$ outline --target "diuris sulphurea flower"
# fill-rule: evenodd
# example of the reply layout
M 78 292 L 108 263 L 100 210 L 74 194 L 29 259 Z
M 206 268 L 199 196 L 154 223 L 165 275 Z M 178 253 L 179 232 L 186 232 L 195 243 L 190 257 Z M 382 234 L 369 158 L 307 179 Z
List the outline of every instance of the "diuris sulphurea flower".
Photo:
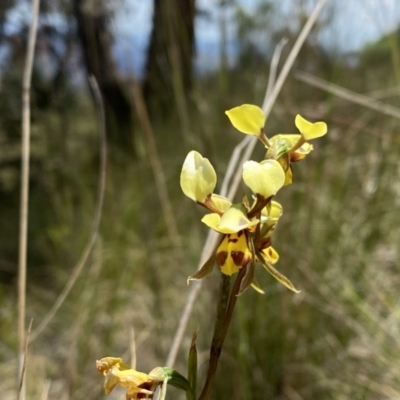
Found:
M 247 200 L 241 203 L 233 204 L 227 199 L 213 193 L 208 193 L 203 201 L 197 202 L 212 212 L 202 217 L 202 222 L 212 229 L 224 235 L 216 251 L 198 272 L 189 277 L 188 280 L 202 279 L 212 272 L 213 267 L 216 263 L 223 274 L 231 276 L 243 268 L 248 268 L 252 275 L 245 287 L 243 287 L 243 291 L 251 284 L 258 292 L 263 292 L 258 286 L 253 275 L 253 265 L 256 261 L 262 264 L 268 264 L 267 270 L 277 279 L 292 290 L 296 290 L 289 280 L 271 266 L 278 260 L 278 254 L 271 246 L 271 235 L 283 208 L 272 200 L 274 196 L 284 184 L 285 178 L 284 171 L 276 160 L 265 160 L 260 163 L 253 161 L 246 162 L 243 167 L 243 181 L 252 190 L 255 200 L 251 207 Z M 199 174 L 193 174 L 190 179 L 187 173 L 187 179 L 199 180 Z M 187 187 L 191 185 L 187 181 L 182 189 L 187 196 Z M 274 210 L 274 218 L 271 214 L 263 209 Z M 187 169 L 187 164 L 185 160 L 182 170 Z M 201 155 L 197 155 L 198 159 L 203 159 Z M 259 236 L 262 231 L 265 237 Z M 264 239 L 268 234 L 268 240 Z
M 143 398 L 143 395 L 152 395 L 157 387 L 163 382 L 165 378 L 151 373 L 148 374 L 131 369 L 127 364 L 123 363 L 122 358 L 106 357 L 96 361 L 96 367 L 98 371 L 102 373 L 105 377 L 104 387 L 106 395 L 110 394 L 115 387 L 115 386 L 119 385 L 126 388 L 126 400 Z
M 106 395 L 110 394 L 117 385 L 126 388 L 126 392 L 125 396 L 126 400 L 148 399 L 152 398 L 157 388 L 160 387 L 160 393 L 158 397 L 159 400 L 165 400 L 167 389 L 167 383 L 185 391 L 188 399 L 194 399 L 194 392 L 188 380 L 172 368 L 166 367 L 157 367 L 152 370 L 148 374 L 134 370 L 129 365 L 125 364 L 121 358 L 111 357 L 105 357 L 96 361 L 96 369 L 105 376 L 104 388 Z
M 273 199 L 281 188 L 293 182 L 292 163 L 304 159 L 313 149 L 309 141 L 325 135 L 327 131 L 327 125 L 323 122 L 312 123 L 297 114 L 295 124 L 301 134 L 278 134 L 269 139 L 265 134 L 264 129 L 266 118 L 261 108 L 250 104 L 243 104 L 225 112 L 233 126 L 242 133 L 255 136 L 263 143 L 267 150 L 264 159 L 259 162 L 251 160 L 245 162 L 242 167 L 242 177 L 245 184 L 252 192 L 253 203 L 251 206 L 246 196 L 241 203 L 232 204 L 230 200 L 213 193 L 217 181 L 215 171 L 210 162 L 195 151 L 189 153 L 183 165 L 181 175 L 181 187 L 185 195 L 212 212 L 202 217 L 202 222 L 210 228 L 223 235 L 214 253 L 198 271 L 189 277 L 188 281 L 203 278 L 211 273 L 216 263 L 222 274 L 231 276 L 246 267 L 246 272 L 240 292 L 244 291 L 250 285 L 262 293 L 254 278 L 254 267 L 256 262 L 261 263 L 268 272 L 290 290 L 297 292 L 292 283 L 272 266 L 279 260 L 279 255 L 272 246 L 272 236 L 282 212 L 282 206 Z

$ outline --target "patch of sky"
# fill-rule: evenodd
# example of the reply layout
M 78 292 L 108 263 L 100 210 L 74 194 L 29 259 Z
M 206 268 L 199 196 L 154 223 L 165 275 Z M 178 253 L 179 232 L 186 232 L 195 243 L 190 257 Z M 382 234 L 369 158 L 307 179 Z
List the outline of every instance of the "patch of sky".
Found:
M 328 0 L 318 22 L 315 36 L 320 44 L 329 52 L 343 53 L 354 52 L 366 44 L 399 27 L 400 19 L 399 0 Z M 113 50 L 122 73 L 143 76 L 146 56 L 152 24 L 153 0 L 121 0 L 113 4 L 112 28 L 115 38 Z M 237 28 L 234 6 L 219 7 L 215 0 L 197 0 L 196 5 L 198 12 L 195 23 L 196 37 L 196 69 L 199 73 L 215 69 L 220 65 L 221 55 L 221 26 L 225 24 L 225 49 L 228 65 L 234 65 L 238 50 L 236 32 Z M 282 27 L 286 24 L 292 30 L 297 32 L 300 28 L 297 16 L 309 14 L 318 0 L 282 0 L 278 1 L 269 0 L 274 8 L 274 17 L 267 29 Z M 5 28 L 8 35 L 19 31 L 21 26 L 26 25 L 30 18 L 30 8 L 27 2 L 20 2 L 18 6 L 8 13 Z M 67 22 L 55 7 L 54 12 L 47 15 L 47 19 L 41 21 L 57 27 L 60 32 L 67 28 Z M 249 15 L 254 15 L 263 0 L 236 0 L 236 7 L 240 7 Z M 267 52 L 271 52 L 275 44 L 268 39 L 268 33 L 254 39 Z
M 321 45 L 329 52 L 346 53 L 358 50 L 368 42 L 376 40 L 384 34 L 396 28 L 400 21 L 400 8 L 397 0 L 328 0 L 319 20 L 316 36 Z M 196 36 L 196 69 L 199 73 L 215 69 L 220 65 L 221 55 L 221 23 L 225 20 L 226 38 L 226 52 L 228 64 L 233 65 L 237 55 L 236 24 L 234 12 L 234 7 L 218 7 L 216 0 L 197 0 L 198 15 L 195 22 Z M 142 76 L 151 27 L 153 0 L 129 0 L 121 11 L 116 14 L 114 25 L 117 38 L 115 51 L 120 64 L 125 72 L 133 72 Z M 298 15 L 303 14 L 309 14 L 318 0 L 281 0 L 280 2 L 270 1 L 274 9 L 275 17 L 271 22 L 274 28 L 288 24 L 291 30 L 296 31 L 300 30 Z M 241 8 L 250 15 L 256 13 L 260 4 L 264 0 L 237 0 L 235 4 Z M 260 37 L 257 41 L 265 46 L 275 46 L 264 37 Z M 265 51 L 271 52 L 271 48 Z

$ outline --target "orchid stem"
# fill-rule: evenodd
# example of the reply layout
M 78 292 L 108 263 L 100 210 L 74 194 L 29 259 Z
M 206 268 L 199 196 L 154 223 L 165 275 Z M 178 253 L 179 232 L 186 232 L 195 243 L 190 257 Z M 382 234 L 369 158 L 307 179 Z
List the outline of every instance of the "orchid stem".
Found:
M 239 272 L 231 292 L 230 291 L 230 276 L 222 275 L 221 280 L 219 298 L 217 308 L 217 315 L 213 338 L 210 350 L 210 357 L 209 366 L 205 383 L 202 391 L 199 400 L 204 400 L 208 399 L 215 376 L 224 341 L 231 321 L 238 294 L 240 289 L 241 283 L 246 271 L 246 268 L 242 268 Z

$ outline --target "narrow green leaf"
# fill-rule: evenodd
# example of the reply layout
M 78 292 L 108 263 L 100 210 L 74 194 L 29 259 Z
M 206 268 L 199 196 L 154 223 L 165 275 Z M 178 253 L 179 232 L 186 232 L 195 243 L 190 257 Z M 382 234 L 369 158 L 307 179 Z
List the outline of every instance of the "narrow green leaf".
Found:
M 188 380 L 185 377 L 175 370 L 171 368 L 167 367 L 161 367 L 161 369 L 164 373 L 169 384 L 177 388 L 185 391 L 186 392 L 189 399 L 193 399 L 194 398 L 193 391 L 190 385 Z
M 188 363 L 188 380 L 191 387 L 194 395 L 196 394 L 197 378 L 197 370 L 198 366 L 197 353 L 196 342 L 197 336 L 197 332 L 195 332 L 192 337 L 192 340 L 189 352 Z M 192 397 L 190 397 L 187 392 L 187 400 L 192 400 Z
M 187 281 L 188 285 L 191 280 L 195 280 L 202 279 L 209 275 L 212 271 L 215 263 L 215 252 L 213 252 L 213 253 L 210 257 L 196 273 L 188 277 Z
M 255 264 L 252 260 L 247 266 L 245 275 L 242 280 L 238 294 L 238 296 L 245 292 L 252 283 L 254 279 L 254 276 Z

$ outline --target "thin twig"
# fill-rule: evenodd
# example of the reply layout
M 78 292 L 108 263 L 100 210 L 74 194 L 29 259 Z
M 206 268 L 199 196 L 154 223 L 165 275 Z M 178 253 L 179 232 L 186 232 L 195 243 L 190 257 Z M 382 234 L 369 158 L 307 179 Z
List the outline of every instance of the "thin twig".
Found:
M 267 117 L 270 113 L 278 95 L 297 56 L 302 46 L 310 32 L 315 22 L 327 0 L 320 0 L 317 4 L 311 14 L 307 20 L 294 45 L 280 73 L 270 97 L 267 100 L 263 107 L 263 110 Z
M 180 260 L 183 261 L 184 257 L 183 249 L 176 221 L 167 188 L 165 176 L 158 152 L 156 142 L 148 112 L 139 83 L 135 80 L 133 80 L 132 87 L 132 95 L 138 117 L 145 137 L 149 160 L 151 165 L 160 202 L 168 233 L 172 244 Z
M 300 49 L 320 12 L 326 0 L 320 0 L 311 14 L 290 53 L 285 63 L 272 92 L 270 98 L 266 98 L 262 108 L 266 116 L 268 116 L 284 82 L 290 69 L 294 62 Z M 171 367 L 174 365 L 178 351 L 184 335 L 189 319 L 191 313 L 202 284 L 202 280 L 192 284 L 186 301 L 185 306 L 180 318 L 167 359 L 166 364 Z M 199 268 L 209 258 L 211 249 L 213 249 L 219 236 L 214 231 L 210 231 L 205 242 L 200 259 Z M 257 140 L 254 138 L 247 139 L 245 138 L 236 146 L 242 148 L 244 141 L 248 141 L 246 150 L 241 160 L 248 160 L 253 152 Z M 232 199 L 236 193 L 241 179 L 241 170 L 235 177 L 228 195 L 228 198 Z M 276 64 L 271 63 L 270 78 L 272 73 L 276 72 L 276 68 L 280 54 L 279 48 L 275 51 Z M 230 158 L 237 157 L 235 150 Z M 226 176 L 222 185 L 225 189 Z M 221 195 L 227 195 L 221 191 Z M 273 67 L 275 64 L 275 70 Z
M 27 260 L 27 236 L 28 224 L 29 202 L 29 174 L 30 152 L 30 120 L 31 116 L 30 103 L 30 99 L 31 81 L 37 32 L 40 0 L 32 0 L 32 12 L 27 49 L 27 54 L 24 68 L 22 88 L 22 148 L 21 173 L 20 221 L 19 240 L 18 286 L 18 382 L 24 382 L 24 372 L 23 367 L 25 363 L 24 355 L 25 341 L 26 292 Z M 25 392 L 23 387 L 18 389 L 19 397 L 25 399 Z
M 251 143 L 252 136 L 246 135 L 241 141 L 238 145 L 236 145 L 234 149 L 226 170 L 225 177 L 221 187 L 220 194 L 224 196 L 227 194 L 232 176 L 237 172 L 237 166 L 240 165 L 240 155 L 245 148 Z M 231 193 L 233 194 L 232 199 L 235 193 Z M 228 194 L 228 198 L 232 198 L 229 196 Z
M 100 161 L 100 165 L 97 200 L 97 204 L 89 240 L 81 256 L 73 270 L 70 277 L 63 290 L 50 310 L 39 325 L 33 332 L 31 336 L 31 342 L 37 339 L 37 338 L 47 326 L 63 303 L 80 275 L 95 244 L 98 236 L 99 227 L 101 219 L 103 206 L 106 181 L 107 148 L 106 141 L 106 130 L 104 106 L 100 90 L 95 77 L 91 74 L 89 80 L 93 93 L 99 120 L 99 125 Z
M 391 105 L 383 103 L 365 95 L 359 94 L 351 91 L 338 85 L 330 83 L 326 81 L 301 71 L 297 71 L 295 74 L 295 78 L 310 85 L 318 88 L 344 99 L 393 117 L 400 119 L 400 109 Z
M 282 51 L 284 47 L 288 42 L 288 38 L 282 38 L 281 40 L 276 47 L 274 51 L 274 53 L 271 62 L 270 72 L 266 91 L 263 103 L 263 108 L 264 108 L 271 96 L 275 85 L 276 75 L 277 70 Z
M 137 365 L 137 359 L 136 344 L 135 331 L 132 325 L 130 332 L 130 349 L 131 363 L 131 367 L 132 369 L 136 369 Z

